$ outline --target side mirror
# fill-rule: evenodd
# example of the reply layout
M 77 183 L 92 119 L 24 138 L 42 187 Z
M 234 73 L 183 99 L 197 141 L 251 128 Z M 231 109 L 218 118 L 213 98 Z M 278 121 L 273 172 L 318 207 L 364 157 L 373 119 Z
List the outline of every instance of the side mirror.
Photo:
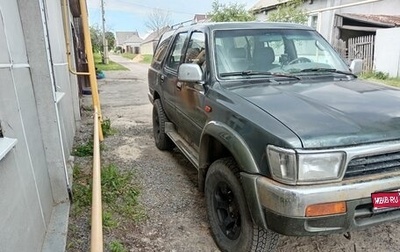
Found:
M 361 59 L 356 59 L 352 60 L 352 61 L 350 65 L 350 69 L 353 74 L 357 75 L 361 73 L 362 72 L 362 68 L 363 60 Z
M 199 65 L 194 63 L 184 63 L 180 65 L 178 71 L 178 80 L 184 82 L 196 82 L 201 83 L 203 80 L 203 73 Z

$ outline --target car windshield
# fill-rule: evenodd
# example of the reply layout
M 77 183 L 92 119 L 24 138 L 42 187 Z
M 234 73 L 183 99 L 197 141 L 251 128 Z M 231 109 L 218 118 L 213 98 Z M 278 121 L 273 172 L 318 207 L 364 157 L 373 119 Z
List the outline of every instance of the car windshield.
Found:
M 327 74 L 338 73 L 349 73 L 349 68 L 329 44 L 316 32 L 311 30 L 291 29 L 244 29 L 242 30 L 219 30 L 215 32 L 214 41 L 214 48 L 217 72 L 220 78 L 239 78 L 244 77 L 248 78 L 249 72 L 254 73 L 250 76 L 257 76 L 258 71 L 261 77 L 267 76 L 274 77 L 278 73 L 282 75 L 286 74 L 299 75 L 311 74 L 316 75 L 323 73 Z M 264 73 L 272 73 L 269 75 Z

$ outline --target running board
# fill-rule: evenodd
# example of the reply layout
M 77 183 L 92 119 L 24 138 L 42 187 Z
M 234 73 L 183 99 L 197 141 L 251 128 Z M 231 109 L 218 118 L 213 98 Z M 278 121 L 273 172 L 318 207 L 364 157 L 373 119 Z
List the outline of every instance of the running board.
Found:
M 172 122 L 165 122 L 165 132 L 180 150 L 189 160 L 195 167 L 197 170 L 199 166 L 198 153 L 198 152 L 185 141 L 177 132 Z

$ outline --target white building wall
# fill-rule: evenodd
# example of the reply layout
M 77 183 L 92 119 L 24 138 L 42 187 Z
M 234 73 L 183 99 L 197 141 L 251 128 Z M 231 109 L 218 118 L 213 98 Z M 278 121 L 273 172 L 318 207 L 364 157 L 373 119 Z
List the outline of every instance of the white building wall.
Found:
M 51 225 L 56 206 L 69 204 L 65 173 L 65 159 L 69 157 L 76 126 L 76 121 L 80 119 L 79 112 L 79 102 L 76 79 L 70 78 L 66 62 L 66 54 L 61 15 L 61 1 L 29 0 L 0 0 L 0 60 L 0 127 L 4 137 L 0 137 L 0 227 L 0 251 L 8 252 L 41 251 L 46 237 L 54 229 Z M 13 148 L 4 148 L 7 139 L 13 140 Z M 56 107 L 56 95 L 64 95 Z M 64 215 L 65 221 L 68 220 L 68 206 Z M 55 249 L 49 251 L 62 251 L 62 249 Z
M 153 47 L 154 42 L 152 41 L 150 42 L 144 43 L 140 45 L 140 53 L 143 55 L 153 55 L 154 52 L 152 51 L 154 50 Z
M 400 28 L 392 28 L 390 29 L 383 29 L 377 30 L 375 41 L 375 50 L 374 54 L 375 64 L 375 70 L 383 72 L 388 73 L 390 77 L 400 77 L 400 43 L 393 43 L 393 41 L 400 41 Z
M 4 136 L 18 141 L 15 147 L 0 162 L 0 189 L 1 193 L 0 202 L 0 239 L 1 251 L 40 251 L 51 215 L 53 203 L 53 197 L 47 167 L 42 137 L 31 76 L 30 72 L 31 66 L 28 60 L 22 24 L 20 18 L 19 6 L 16 1 L 0 0 L 0 45 L 2 49 L 0 53 L 0 120 Z
M 60 116 L 63 120 L 62 127 L 64 143 L 65 154 L 67 159 L 69 156 L 69 150 L 71 150 L 74 139 L 68 136 L 75 135 L 75 129 L 76 125 L 74 111 L 74 107 L 70 104 L 76 104 L 76 99 L 78 96 L 77 84 L 76 79 L 71 81 L 67 63 L 66 46 L 64 36 L 64 32 L 62 16 L 62 11 L 60 1 L 45 1 L 47 5 L 48 24 L 48 28 L 51 52 L 53 67 L 55 76 L 56 90 L 65 94 L 59 105 Z M 71 93 L 72 89 L 76 91 L 76 93 Z
M 128 51 L 128 47 L 131 47 L 133 51 L 134 54 L 134 49 L 137 48 L 139 48 L 139 53 L 141 53 L 140 50 L 140 44 L 142 43 L 134 43 L 126 42 L 128 43 L 124 43 L 123 47 L 126 53 Z

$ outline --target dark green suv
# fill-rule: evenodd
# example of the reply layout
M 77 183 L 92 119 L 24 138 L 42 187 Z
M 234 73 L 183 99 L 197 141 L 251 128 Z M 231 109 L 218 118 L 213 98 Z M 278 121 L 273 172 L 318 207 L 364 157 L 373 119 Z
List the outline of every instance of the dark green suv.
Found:
M 389 221 L 399 220 L 400 158 L 400 89 L 360 81 L 332 48 L 316 31 L 304 26 L 289 24 L 249 23 L 227 23 L 201 24 L 180 28 L 161 37 L 148 73 L 150 101 L 154 104 L 153 123 L 155 143 L 160 150 L 167 150 L 177 146 L 198 170 L 198 185 L 205 193 L 209 221 L 215 241 L 222 251 L 271 251 L 276 247 L 278 234 L 301 236 L 340 233 Z

